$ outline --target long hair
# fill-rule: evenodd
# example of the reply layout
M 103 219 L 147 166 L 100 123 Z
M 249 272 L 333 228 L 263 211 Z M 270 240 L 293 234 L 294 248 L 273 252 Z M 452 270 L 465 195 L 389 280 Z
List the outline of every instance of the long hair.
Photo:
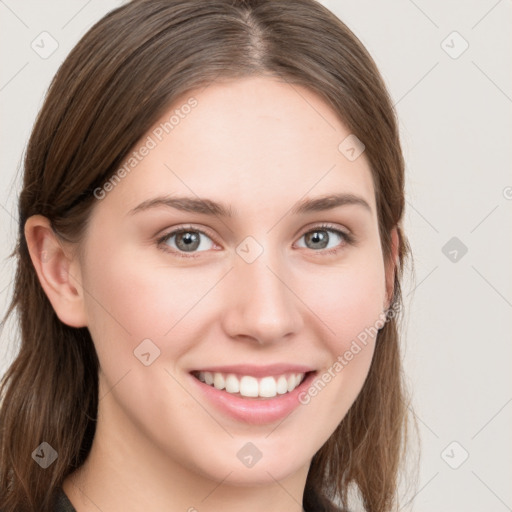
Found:
M 305 87 L 320 95 L 364 146 L 372 172 L 384 260 L 391 258 L 391 230 L 397 226 L 400 244 L 394 283 L 393 314 L 378 333 L 373 360 L 362 391 L 339 426 L 313 458 L 306 482 L 303 506 L 311 508 L 321 502 L 337 511 L 331 501 L 348 508 L 351 488 L 356 488 L 367 512 L 387 512 L 395 505 L 397 480 L 407 425 L 407 408 L 399 348 L 400 284 L 409 247 L 401 226 L 404 207 L 404 166 L 394 108 L 375 64 L 355 35 L 331 12 L 313 0 L 135 0 L 111 12 L 93 26 L 70 53 L 52 81 L 26 149 L 22 190 L 19 199 L 19 233 L 14 253 L 17 263 L 13 297 L 4 320 L 16 311 L 21 339 L 19 353 L 3 378 L 0 390 L 0 505 L 5 512 L 51 512 L 57 489 L 66 477 L 86 460 L 94 436 L 98 401 L 98 360 L 88 328 L 70 328 L 58 319 L 41 286 L 30 258 L 24 231 L 25 221 L 33 214 L 46 215 L 58 236 L 79 243 L 96 200 L 94 190 L 111 178 L 129 152 L 181 94 L 217 80 L 263 75 Z M 32 452 L 45 441 L 59 453 L 54 463 L 44 470 L 33 461 Z

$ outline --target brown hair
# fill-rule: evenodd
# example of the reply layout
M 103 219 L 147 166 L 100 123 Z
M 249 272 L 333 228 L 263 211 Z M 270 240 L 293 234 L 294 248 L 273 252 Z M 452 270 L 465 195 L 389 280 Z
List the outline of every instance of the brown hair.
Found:
M 98 400 L 98 360 L 88 328 L 70 328 L 58 319 L 39 282 L 28 251 L 23 229 L 27 218 L 37 213 L 47 217 L 58 236 L 79 243 L 96 200 L 93 191 L 112 176 L 128 153 L 179 95 L 215 80 L 263 74 L 311 89 L 322 97 L 362 142 L 373 173 L 383 258 L 391 258 L 391 229 L 399 228 L 399 262 L 394 275 L 393 314 L 379 332 L 372 364 L 362 391 L 340 425 L 312 460 L 304 495 L 304 508 L 318 510 L 321 504 L 337 511 L 331 500 L 349 507 L 349 491 L 355 486 L 367 511 L 386 512 L 395 505 L 397 478 L 407 427 L 397 325 L 401 303 L 400 281 L 409 247 L 400 225 L 404 208 L 404 165 L 393 106 L 375 64 L 361 43 L 336 16 L 313 0 L 135 0 L 111 12 L 94 25 L 70 53 L 53 80 L 30 137 L 25 157 L 23 187 L 19 201 L 19 235 L 16 248 L 17 268 L 13 297 L 6 318 L 17 309 L 21 336 L 21 349 L 2 380 L 0 426 L 0 505 L 5 512 L 51 512 L 57 487 L 88 455 L 94 434 Z M 58 451 L 58 459 L 45 470 L 32 460 L 32 451 L 44 440 Z

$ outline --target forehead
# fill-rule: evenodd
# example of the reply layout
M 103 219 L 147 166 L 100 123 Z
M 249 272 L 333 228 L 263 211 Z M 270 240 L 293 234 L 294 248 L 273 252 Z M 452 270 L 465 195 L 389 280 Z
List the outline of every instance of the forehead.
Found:
M 156 194 L 192 195 L 230 203 L 236 211 L 278 203 L 292 204 L 302 198 L 338 192 L 356 194 L 363 197 L 375 209 L 374 191 L 371 170 L 364 154 L 351 162 L 339 148 L 341 142 L 349 136 L 350 132 L 330 107 L 315 93 L 303 87 L 269 78 L 252 77 L 245 79 L 213 83 L 205 88 L 191 91 L 178 99 L 144 136 L 134 149 L 138 154 L 130 154 L 125 162 L 126 175 L 107 196 L 112 206 L 128 211 L 141 201 Z

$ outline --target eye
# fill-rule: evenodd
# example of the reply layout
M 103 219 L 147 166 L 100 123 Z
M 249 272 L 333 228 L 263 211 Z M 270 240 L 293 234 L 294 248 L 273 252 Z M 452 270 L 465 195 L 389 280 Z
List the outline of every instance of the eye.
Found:
M 198 252 L 202 252 L 214 249 L 215 243 L 210 236 L 203 231 L 199 229 L 191 227 L 181 227 L 164 235 L 157 240 L 158 246 L 163 250 L 184 257 L 194 257 Z M 341 230 L 328 225 L 321 225 L 304 233 L 299 240 L 297 246 L 303 248 L 311 249 L 316 252 L 327 253 L 336 253 L 343 246 L 354 243 L 354 239 L 352 235 Z
M 171 250 L 171 252 L 184 253 L 193 253 L 206 251 L 212 249 L 215 244 L 209 236 L 201 230 L 190 228 L 180 228 L 166 234 L 158 240 L 158 244 L 163 246 L 163 250 Z
M 312 249 L 318 252 L 319 251 L 327 250 L 328 253 L 336 253 L 340 246 L 353 243 L 353 236 L 340 230 L 326 225 L 322 225 L 310 230 L 302 235 L 297 244 L 299 247 Z M 300 242 L 304 239 L 304 242 Z

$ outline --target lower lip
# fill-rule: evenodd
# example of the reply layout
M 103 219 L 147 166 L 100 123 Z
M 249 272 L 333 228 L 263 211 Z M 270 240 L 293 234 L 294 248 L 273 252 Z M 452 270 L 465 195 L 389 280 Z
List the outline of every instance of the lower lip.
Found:
M 243 398 L 218 389 L 202 382 L 189 373 L 190 377 L 199 388 L 207 400 L 223 413 L 239 421 L 250 424 L 259 425 L 267 424 L 279 421 L 285 418 L 301 405 L 299 398 L 300 393 L 307 390 L 315 377 L 316 372 L 310 372 L 299 386 L 292 391 L 272 398 Z

